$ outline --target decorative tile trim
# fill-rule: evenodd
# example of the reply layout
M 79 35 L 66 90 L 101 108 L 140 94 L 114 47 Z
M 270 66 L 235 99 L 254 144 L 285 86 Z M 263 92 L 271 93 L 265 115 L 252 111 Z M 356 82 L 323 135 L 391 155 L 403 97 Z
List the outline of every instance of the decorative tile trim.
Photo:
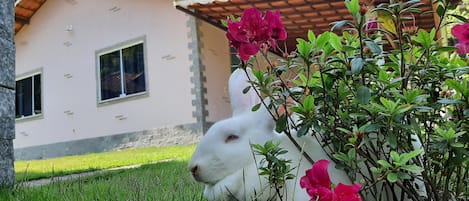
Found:
M 193 74 L 190 80 L 194 87 L 191 90 L 191 94 L 193 94 L 195 98 L 192 103 L 196 110 L 192 112 L 192 116 L 197 119 L 197 123 L 200 127 L 200 132 L 205 132 L 207 129 L 207 121 L 208 111 L 206 108 L 208 101 L 206 98 L 207 89 L 205 86 L 206 78 L 204 74 L 205 72 L 205 67 L 201 60 L 200 52 L 203 45 L 200 39 L 202 36 L 199 27 L 200 21 L 193 16 L 189 16 L 187 24 L 190 30 L 187 37 L 191 40 L 188 46 L 192 51 L 188 58 L 193 62 L 190 69 Z

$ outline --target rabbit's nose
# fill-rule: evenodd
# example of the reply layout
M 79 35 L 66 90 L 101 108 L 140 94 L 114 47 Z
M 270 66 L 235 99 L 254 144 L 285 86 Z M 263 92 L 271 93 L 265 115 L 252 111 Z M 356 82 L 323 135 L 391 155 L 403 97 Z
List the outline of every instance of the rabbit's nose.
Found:
M 198 166 L 196 165 L 192 167 L 191 166 L 190 170 L 192 174 L 193 175 L 197 175 L 198 173 Z

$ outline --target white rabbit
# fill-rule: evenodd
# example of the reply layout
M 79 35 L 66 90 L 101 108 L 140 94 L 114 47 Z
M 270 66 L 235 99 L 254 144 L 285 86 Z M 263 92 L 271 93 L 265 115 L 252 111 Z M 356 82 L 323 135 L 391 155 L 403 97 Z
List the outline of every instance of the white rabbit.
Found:
M 297 178 L 289 181 L 286 185 L 287 190 L 286 199 L 290 200 L 305 201 L 310 199 L 305 189 L 301 189 L 299 184 L 300 178 L 312 165 L 291 142 L 285 134 L 274 132 L 275 123 L 267 110 L 263 107 L 254 113 L 251 108 L 261 101 L 253 89 L 246 94 L 242 93 L 243 89 L 249 85 L 246 72 L 253 81 L 254 77 L 249 70 L 236 69 L 229 79 L 229 92 L 233 113 L 232 117 L 215 123 L 202 138 L 189 163 L 189 167 L 195 180 L 205 184 L 204 196 L 210 201 L 229 200 L 251 200 L 255 198 L 259 200 L 267 200 L 275 191 L 271 190 L 265 177 L 258 176 L 258 169 L 261 158 L 252 154 L 251 144 L 263 144 L 268 141 L 279 142 L 281 147 L 289 151 L 283 157 L 292 161 L 292 166 L 298 166 L 292 173 L 298 173 Z M 299 144 L 304 147 L 309 156 L 315 161 L 322 159 L 330 160 L 329 173 L 333 183 L 341 182 L 347 184 L 351 183 L 345 172 L 336 169 L 333 163 L 316 140 L 310 136 L 295 139 Z

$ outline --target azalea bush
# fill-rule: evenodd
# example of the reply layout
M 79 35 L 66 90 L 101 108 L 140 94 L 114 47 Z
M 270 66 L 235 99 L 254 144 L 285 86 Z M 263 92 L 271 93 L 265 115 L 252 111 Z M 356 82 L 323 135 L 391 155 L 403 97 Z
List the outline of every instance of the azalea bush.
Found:
M 469 52 L 469 24 L 466 17 L 451 14 L 454 21 L 447 20 L 448 12 L 455 9 L 460 1 L 452 0 L 437 0 L 433 2 L 435 11 L 423 13 L 419 8 L 422 4 L 417 0 L 403 2 L 392 0 L 374 7 L 354 0 L 346 0 L 345 4 L 354 19 L 332 23 L 330 32 L 315 34 L 312 30 L 305 34 L 305 39 L 297 38 L 296 50 L 286 50 L 278 47 L 278 40 L 285 40 L 287 35 L 281 21 L 279 12 L 268 12 L 264 15 L 255 8 L 246 10 L 240 19 L 231 18 L 226 21 L 231 46 L 237 49 L 241 62 L 238 67 L 245 69 L 259 64 L 258 60 L 267 60 L 266 65 L 254 71 L 255 78 L 251 80 L 252 86 L 244 90 L 255 90 L 260 97 L 271 99 L 254 106 L 253 111 L 263 106 L 268 108 L 276 122 L 276 131 L 292 135 L 316 138 L 340 169 L 345 170 L 353 182 L 361 186 L 359 193 L 368 200 L 401 200 L 405 198 L 412 200 L 466 200 L 469 196 L 469 74 L 468 60 L 464 58 Z M 432 30 L 421 29 L 415 25 L 415 15 L 434 14 L 439 21 Z M 452 26 L 452 34 L 457 40 L 455 47 L 442 44 L 438 35 L 443 26 Z M 318 182 L 324 185 L 328 196 L 333 196 L 336 190 L 330 188 L 329 180 Z M 311 194 L 312 200 L 321 199 L 322 194 Z M 269 56 L 268 49 L 282 56 Z M 292 121 L 293 116 L 298 117 L 300 121 Z

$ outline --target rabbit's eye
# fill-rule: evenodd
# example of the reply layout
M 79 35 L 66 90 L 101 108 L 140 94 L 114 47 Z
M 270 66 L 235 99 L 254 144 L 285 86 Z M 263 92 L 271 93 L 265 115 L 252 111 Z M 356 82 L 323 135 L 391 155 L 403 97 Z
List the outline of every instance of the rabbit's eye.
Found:
M 227 136 L 225 140 L 225 143 L 228 143 L 235 140 L 239 139 L 239 136 L 232 134 L 228 136 Z

